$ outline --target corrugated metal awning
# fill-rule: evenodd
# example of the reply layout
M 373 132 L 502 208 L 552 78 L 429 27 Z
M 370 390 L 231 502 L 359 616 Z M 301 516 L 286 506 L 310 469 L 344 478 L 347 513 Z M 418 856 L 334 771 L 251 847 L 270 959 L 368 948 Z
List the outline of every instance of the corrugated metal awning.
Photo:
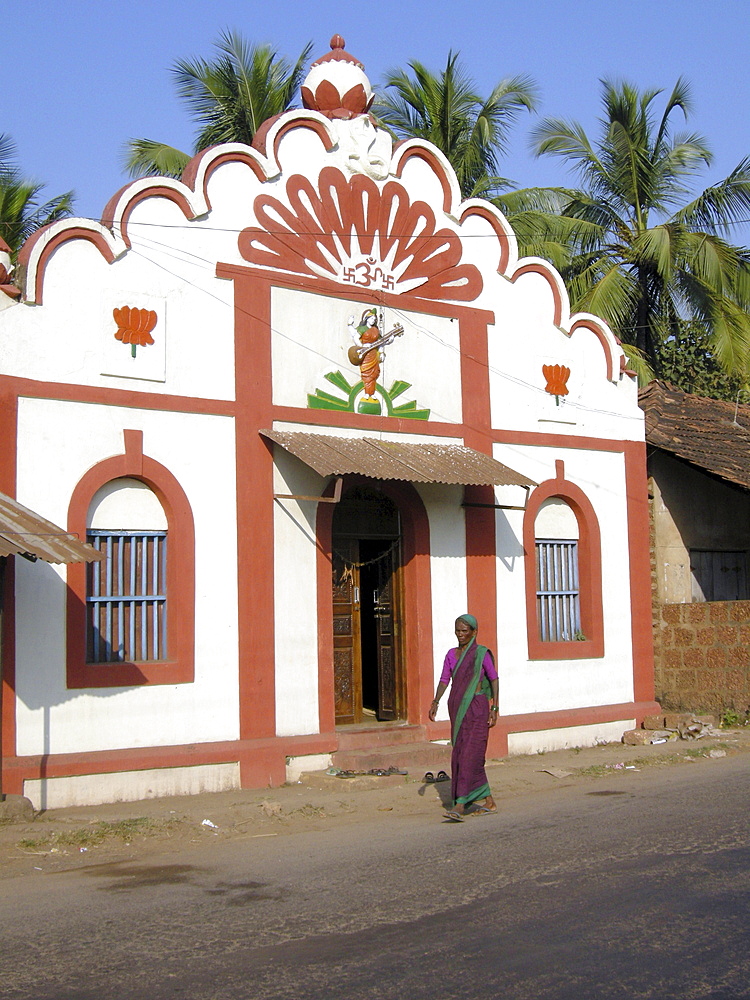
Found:
M 532 487 L 538 484 L 489 456 L 464 446 L 453 444 L 411 443 L 362 437 L 344 438 L 312 433 L 263 430 L 261 434 L 298 458 L 322 476 L 356 474 L 378 479 L 414 482 L 472 485 L 492 485 Z
M 81 541 L 75 536 L 30 510 L 4 494 L 0 493 L 0 556 L 19 555 L 52 563 L 88 562 L 103 559 L 103 553 L 99 553 L 91 546 Z

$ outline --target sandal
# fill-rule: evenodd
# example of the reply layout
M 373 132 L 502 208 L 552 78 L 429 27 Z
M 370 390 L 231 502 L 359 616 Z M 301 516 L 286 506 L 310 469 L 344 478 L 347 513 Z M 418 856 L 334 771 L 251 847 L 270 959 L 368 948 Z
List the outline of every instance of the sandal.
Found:
M 471 811 L 470 815 L 482 815 L 491 814 L 497 812 L 496 806 L 494 809 L 484 806 L 479 806 Z
M 439 771 L 435 780 L 437 782 L 449 781 L 450 779 L 449 775 L 443 770 Z
M 444 814 L 445 818 L 454 822 L 464 822 L 464 814 L 454 811 L 450 811 Z
M 435 783 L 435 777 L 433 773 L 429 771 L 425 773 L 423 781 L 426 783 Z

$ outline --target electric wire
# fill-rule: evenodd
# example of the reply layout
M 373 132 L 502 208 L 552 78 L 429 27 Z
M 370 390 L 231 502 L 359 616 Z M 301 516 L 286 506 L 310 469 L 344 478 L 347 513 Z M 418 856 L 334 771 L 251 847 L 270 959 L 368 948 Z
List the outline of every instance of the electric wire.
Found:
M 404 311 L 395 306 L 387 305 L 381 300 L 380 307 L 391 311 L 438 345 L 453 352 L 461 359 L 467 356 L 460 348 L 444 340 L 414 319 L 413 314 Z M 148 256 L 144 251 L 147 247 L 139 249 L 134 242 L 131 248 L 134 253 L 197 290 L 209 295 L 228 307 L 232 307 L 226 300 Z M 541 398 L 547 395 L 544 389 L 502 370 L 491 364 L 472 359 L 495 375 L 526 390 L 530 390 Z M 273 333 L 303 348 L 329 364 L 340 365 L 340 359 L 333 358 L 310 345 L 273 326 Z M 589 413 L 616 417 L 628 420 L 636 420 L 641 418 L 623 414 L 613 410 L 590 406 L 577 401 L 565 401 L 565 405 Z M 157 240 L 140 238 L 141 243 L 151 243 L 150 249 L 184 263 L 184 257 L 172 252 L 174 248 Z M 214 261 L 180 249 L 180 254 L 193 257 L 193 266 L 202 267 L 213 272 L 215 265 Z M 447 415 L 434 411 L 446 421 L 453 422 Z M 246 313 L 251 318 L 259 319 L 257 315 Z M 356 292 L 354 285 L 351 292 Z

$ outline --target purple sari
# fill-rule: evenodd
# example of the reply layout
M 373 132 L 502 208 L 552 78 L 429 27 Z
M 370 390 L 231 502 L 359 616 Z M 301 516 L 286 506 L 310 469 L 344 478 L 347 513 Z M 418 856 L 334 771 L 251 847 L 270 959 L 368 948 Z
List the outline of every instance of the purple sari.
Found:
M 482 667 L 486 653 L 492 658 L 492 653 L 485 647 L 479 646 L 473 641 L 463 652 L 452 674 L 448 706 L 452 726 L 451 790 L 454 804 L 468 804 L 476 800 L 485 798 L 491 794 L 485 768 L 485 760 L 489 731 L 489 707 L 490 683 Z

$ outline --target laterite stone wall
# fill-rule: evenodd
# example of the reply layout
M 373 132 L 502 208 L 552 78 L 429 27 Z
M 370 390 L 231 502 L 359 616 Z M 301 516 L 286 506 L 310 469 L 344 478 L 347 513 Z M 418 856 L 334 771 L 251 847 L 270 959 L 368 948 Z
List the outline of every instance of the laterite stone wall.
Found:
M 731 708 L 743 714 L 750 706 L 750 601 L 654 605 L 654 642 L 656 698 L 665 707 L 687 711 L 705 711 L 718 712 Z

